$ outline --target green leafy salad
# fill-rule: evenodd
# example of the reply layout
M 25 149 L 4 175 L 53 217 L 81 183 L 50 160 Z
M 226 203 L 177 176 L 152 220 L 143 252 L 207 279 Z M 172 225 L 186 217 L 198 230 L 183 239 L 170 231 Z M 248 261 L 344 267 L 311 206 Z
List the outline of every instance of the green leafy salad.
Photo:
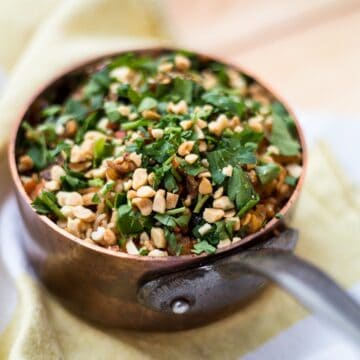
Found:
M 161 256 L 212 253 L 259 230 L 279 212 L 291 195 L 302 172 L 302 154 L 294 121 L 282 104 L 257 82 L 228 65 L 184 51 L 168 51 L 160 54 L 150 52 L 146 54 L 128 53 L 93 64 L 69 76 L 56 88 L 40 97 L 25 118 L 18 138 L 17 149 L 17 163 L 22 182 L 36 212 L 48 217 L 63 229 L 86 242 L 133 255 L 148 256 Z

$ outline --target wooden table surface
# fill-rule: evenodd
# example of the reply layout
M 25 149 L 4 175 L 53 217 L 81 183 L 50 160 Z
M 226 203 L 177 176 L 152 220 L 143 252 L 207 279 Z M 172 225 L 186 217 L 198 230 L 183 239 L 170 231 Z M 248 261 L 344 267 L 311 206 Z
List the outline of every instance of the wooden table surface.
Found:
M 282 0 L 273 1 L 261 0 L 171 0 L 168 10 L 169 18 L 174 32 L 183 44 L 223 56 L 227 56 L 260 76 L 269 83 L 296 108 L 341 114 L 360 114 L 360 1 L 346 0 L 298 0 L 294 1 Z

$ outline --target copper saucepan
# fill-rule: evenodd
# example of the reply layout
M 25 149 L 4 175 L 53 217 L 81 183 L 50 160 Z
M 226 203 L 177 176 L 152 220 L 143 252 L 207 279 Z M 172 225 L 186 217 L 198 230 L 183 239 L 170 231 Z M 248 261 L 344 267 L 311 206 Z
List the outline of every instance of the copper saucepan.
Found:
M 304 180 L 304 170 L 291 197 L 281 210 L 279 218 L 274 218 L 261 230 L 228 247 L 218 250 L 215 255 L 168 257 L 159 258 L 135 256 L 112 251 L 83 241 L 63 230 L 45 216 L 38 215 L 31 206 L 31 202 L 22 185 L 17 171 L 15 153 L 18 131 L 25 116 L 36 116 L 42 97 L 57 93 L 66 94 L 76 83 L 77 75 L 89 65 L 119 53 L 101 56 L 73 67 L 50 82 L 38 92 L 19 116 L 9 145 L 9 162 L 18 204 L 27 233 L 23 237 L 25 253 L 41 281 L 70 308 L 88 319 L 109 326 L 146 330 L 177 330 L 198 326 L 222 317 L 234 311 L 239 304 L 249 299 L 270 279 L 285 289 L 307 308 L 318 313 L 360 340 L 360 307 L 333 281 L 318 269 L 293 254 L 298 232 L 286 227 L 285 223 L 293 209 Z M 303 153 L 303 169 L 307 167 L 307 156 L 303 133 L 293 113 L 286 107 L 295 120 Z M 133 51 L 137 53 L 160 54 L 170 49 L 154 48 Z M 237 66 L 230 65 L 247 74 Z M 283 102 L 271 91 L 275 98 Z M 255 77 L 248 75 L 260 83 Z

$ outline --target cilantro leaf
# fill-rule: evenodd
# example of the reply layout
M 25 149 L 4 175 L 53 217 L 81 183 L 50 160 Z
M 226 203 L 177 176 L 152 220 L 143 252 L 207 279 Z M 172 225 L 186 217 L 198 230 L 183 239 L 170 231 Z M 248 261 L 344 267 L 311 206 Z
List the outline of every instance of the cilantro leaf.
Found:
M 281 155 L 288 156 L 294 156 L 299 154 L 300 146 L 299 142 L 292 136 L 290 131 L 284 118 L 274 114 L 273 117 L 272 131 L 270 140 L 271 144 L 275 145 L 279 150 Z
M 93 112 L 88 115 L 82 123 L 81 126 L 78 130 L 75 137 L 75 142 L 78 143 L 82 142 L 84 136 L 87 131 L 95 128 L 99 117 L 100 112 Z
M 139 212 L 135 212 L 129 205 L 122 205 L 118 208 L 116 226 L 120 233 L 124 235 L 133 234 L 139 233 L 151 227 L 151 222 L 149 218 L 142 216 Z
M 81 101 L 73 99 L 68 99 L 70 100 L 67 100 L 64 106 L 64 114 L 69 115 L 70 115 L 76 119 L 76 120 L 81 121 L 85 118 L 88 110 L 87 108 Z
M 262 184 L 265 184 L 278 177 L 278 176 L 280 172 L 280 168 L 277 164 L 271 163 L 269 163 L 264 165 L 258 166 L 256 168 L 256 172 Z
M 192 252 L 198 255 L 202 253 L 203 252 L 205 252 L 209 254 L 212 254 L 216 252 L 216 247 L 215 247 L 211 245 L 206 241 L 200 241 L 193 246 Z
M 227 95 L 219 89 L 215 89 L 207 92 L 202 95 L 202 99 L 205 103 L 210 104 L 218 108 L 219 111 L 223 111 L 232 113 L 241 116 L 245 110 L 245 106 L 244 102 L 240 100 L 238 96 L 231 95 Z
M 55 195 L 53 193 L 45 191 L 42 191 L 35 199 L 32 203 L 33 208 L 38 212 L 38 213 L 47 215 L 52 214 L 56 216 L 56 217 L 60 219 L 64 219 L 65 218 L 57 204 L 57 200 Z
M 93 95 L 100 95 L 98 94 L 104 95 L 106 94 L 111 83 L 111 79 L 109 73 L 109 68 L 105 68 L 101 70 L 92 75 L 88 83 L 85 87 L 85 95 L 89 97 Z
M 232 176 L 229 180 L 227 188 L 227 193 L 230 199 L 235 202 L 238 213 L 240 217 L 257 204 L 260 199 L 259 195 L 255 191 L 246 173 L 239 167 L 234 167 Z
M 239 145 L 236 149 L 221 149 L 217 150 L 207 153 L 207 159 L 209 163 L 209 167 L 214 183 L 220 184 L 225 180 L 225 176 L 222 172 L 223 168 L 229 165 L 236 166 L 240 164 L 252 164 L 256 163 L 256 158 L 254 154 L 254 148 L 251 144 L 253 143 L 249 143 L 244 146 Z
M 140 112 L 142 112 L 146 110 L 152 109 L 157 107 L 157 100 L 151 97 L 145 97 L 141 102 L 139 105 L 138 110 Z
M 155 160 L 160 164 L 167 160 L 168 158 L 176 153 L 177 149 L 174 144 L 171 143 L 165 138 L 162 139 L 154 142 L 145 146 L 144 151 L 145 155 Z
M 298 178 L 289 175 L 285 177 L 285 183 L 291 186 L 295 186 L 297 184 Z
M 184 99 L 187 103 L 191 103 L 192 101 L 193 83 L 194 85 L 193 81 L 187 79 L 183 79 L 179 77 L 176 77 L 173 82 L 173 87 L 172 94 L 174 97 L 174 94 L 177 101 Z
M 114 147 L 111 143 L 107 142 L 105 138 L 100 138 L 95 142 L 94 147 L 94 163 L 95 167 L 99 165 L 103 159 L 108 157 L 112 155 L 114 148 Z

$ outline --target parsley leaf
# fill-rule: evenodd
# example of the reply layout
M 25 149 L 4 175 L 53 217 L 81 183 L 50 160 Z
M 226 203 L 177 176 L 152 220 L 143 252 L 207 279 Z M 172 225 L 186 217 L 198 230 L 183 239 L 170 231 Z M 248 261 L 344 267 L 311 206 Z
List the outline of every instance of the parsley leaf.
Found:
M 151 222 L 149 217 L 144 217 L 138 212 L 132 210 L 131 206 L 127 205 L 121 205 L 118 209 L 117 216 L 117 220 L 116 222 L 117 228 L 121 234 L 126 235 L 139 233 L 151 227 Z
M 144 112 L 142 111 L 147 110 L 152 109 L 157 107 L 157 100 L 151 97 L 145 97 L 141 102 L 139 105 L 138 110 L 140 112 Z
M 297 178 L 293 176 L 288 175 L 287 177 L 286 175 L 284 182 L 285 180 L 285 183 L 291 186 L 295 186 L 297 184 L 298 178 Z
M 227 95 L 219 89 L 215 89 L 207 92 L 202 95 L 202 99 L 205 103 L 210 104 L 218 108 L 218 110 L 232 113 L 241 116 L 245 110 L 245 106 L 244 102 L 240 100 L 238 96 L 231 95 Z
M 260 199 L 259 195 L 255 191 L 246 173 L 239 167 L 234 167 L 232 176 L 229 180 L 227 188 L 227 193 L 230 199 L 236 203 L 236 207 L 238 211 L 238 215 L 240 217 L 257 204 Z
M 271 144 L 275 145 L 279 150 L 281 155 L 288 156 L 294 156 L 299 154 L 300 146 L 299 142 L 294 138 L 292 136 L 290 131 L 284 118 L 274 114 L 273 117 L 272 131 L 270 140 Z
M 114 148 L 114 147 L 111 143 L 107 142 L 105 138 L 100 138 L 95 142 L 94 147 L 94 163 L 95 167 L 99 165 L 103 159 L 108 157 L 112 155 Z
M 42 214 L 47 214 L 45 215 L 52 214 L 56 216 L 56 217 L 60 219 L 64 219 L 65 218 L 57 204 L 57 200 L 55 195 L 53 193 L 45 191 L 42 191 L 35 199 L 32 203 L 33 208 L 39 213 Z
M 280 172 L 280 168 L 277 164 L 271 163 L 269 163 L 264 165 L 258 166 L 256 168 L 256 172 L 262 184 L 265 184 L 278 177 L 278 176 Z
M 205 252 L 209 254 L 212 254 L 216 252 L 216 247 L 215 247 L 211 245 L 206 241 L 201 241 L 197 243 L 196 243 L 191 251 L 196 254 L 198 255 L 202 253 L 203 252 Z
M 254 154 L 254 147 L 252 143 L 248 143 L 244 146 L 239 145 L 234 149 L 221 149 L 210 152 L 207 155 L 207 159 L 209 163 L 209 167 L 214 183 L 221 184 L 224 180 L 226 176 L 222 173 L 222 169 L 228 165 L 236 166 L 240 164 L 252 164 L 256 163 L 256 158 Z

